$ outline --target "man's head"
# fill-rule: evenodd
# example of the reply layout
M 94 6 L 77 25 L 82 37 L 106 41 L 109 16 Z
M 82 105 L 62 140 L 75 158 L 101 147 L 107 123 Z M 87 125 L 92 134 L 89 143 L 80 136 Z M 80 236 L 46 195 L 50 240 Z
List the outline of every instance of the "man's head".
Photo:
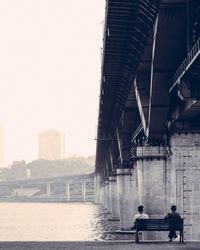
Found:
M 177 208 L 176 205 L 172 205 L 171 207 L 171 211 L 175 212 Z
M 138 212 L 141 213 L 145 210 L 144 209 L 143 205 L 139 205 L 138 208 Z

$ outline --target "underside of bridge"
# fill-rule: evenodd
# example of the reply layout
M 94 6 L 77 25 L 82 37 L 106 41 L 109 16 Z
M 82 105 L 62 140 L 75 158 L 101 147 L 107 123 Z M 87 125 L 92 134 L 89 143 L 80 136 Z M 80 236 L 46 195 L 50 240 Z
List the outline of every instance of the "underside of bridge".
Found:
M 200 46 L 200 0 L 106 0 L 106 8 L 100 94 L 96 154 L 96 201 L 103 204 L 111 213 L 112 217 L 120 218 L 120 223 L 122 230 L 131 226 L 133 214 L 137 212 L 137 205 L 142 203 L 150 216 L 162 216 L 170 209 L 170 205 L 176 204 L 180 213 L 185 219 L 185 238 L 195 240 L 200 238 L 200 227 L 197 218 L 200 219 L 200 162 Z M 163 238 L 160 233 L 154 237 Z

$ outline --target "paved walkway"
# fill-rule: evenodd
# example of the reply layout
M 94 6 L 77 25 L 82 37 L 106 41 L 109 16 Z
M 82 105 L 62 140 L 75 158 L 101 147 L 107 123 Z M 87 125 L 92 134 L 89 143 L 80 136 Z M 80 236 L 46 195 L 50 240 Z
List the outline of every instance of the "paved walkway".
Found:
M 183 244 L 181 244 L 177 242 L 171 243 L 149 242 L 145 242 L 138 244 L 128 241 L 124 242 L 120 241 L 108 242 L 110 241 L 98 241 L 96 242 L 0 242 L 0 250 L 27 250 L 25 249 L 32 250 L 98 250 L 153 250 L 200 250 L 200 242 L 187 242 Z

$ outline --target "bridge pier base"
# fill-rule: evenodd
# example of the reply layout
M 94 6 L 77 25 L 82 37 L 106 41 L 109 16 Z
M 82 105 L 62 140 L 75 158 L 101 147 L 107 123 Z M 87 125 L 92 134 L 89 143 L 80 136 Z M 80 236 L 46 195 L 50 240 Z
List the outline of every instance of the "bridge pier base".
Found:
M 119 202 L 118 195 L 117 184 L 117 180 L 116 176 L 110 176 L 109 179 L 109 191 L 110 205 L 110 209 L 111 215 L 110 220 L 119 220 Z
M 166 150 L 164 147 L 150 146 L 146 146 L 142 147 L 138 147 L 136 151 L 137 156 L 136 161 L 136 168 L 139 186 L 138 187 L 138 191 L 140 203 L 144 205 L 144 209 L 147 214 L 152 218 L 163 218 L 166 213 L 167 199 L 167 173 L 166 154 Z M 145 239 L 149 239 L 164 240 L 167 236 L 166 232 L 144 232 Z
M 94 178 L 94 190 L 95 188 L 94 193 L 94 197 L 95 195 L 94 199 L 96 204 L 100 204 L 101 202 L 101 197 L 100 199 L 101 195 L 100 181 L 101 179 L 99 174 L 96 174 Z
M 101 200 L 101 204 L 106 210 L 107 208 L 107 186 L 109 186 L 105 183 L 107 182 L 105 181 L 102 186 L 101 191 L 101 196 L 100 194 L 101 198 L 100 197 Z
M 66 186 L 66 193 L 67 201 L 70 202 L 70 183 L 67 183 Z
M 169 159 L 170 174 L 171 184 L 171 188 L 170 192 L 173 202 L 175 201 L 178 210 L 184 219 L 184 235 L 186 240 L 200 240 L 200 228 L 199 224 L 200 218 L 200 157 L 200 131 L 188 132 L 184 131 L 184 132 L 179 131 L 171 136 L 170 143 L 172 154 Z
M 46 192 L 47 197 L 51 197 L 51 184 L 49 183 L 47 183 Z
M 83 180 L 82 185 L 82 192 L 83 202 L 86 202 L 86 182 L 87 181 Z
M 104 185 L 102 185 L 99 190 L 99 205 L 100 203 L 103 207 L 104 205 Z
M 109 182 L 107 179 L 105 182 L 105 208 L 106 208 L 108 213 L 110 213 L 110 199 L 109 186 Z
M 133 201 L 133 197 L 132 199 L 133 193 L 132 176 L 131 169 L 124 169 L 120 168 L 122 169 L 117 169 L 117 181 L 119 200 L 119 206 L 120 224 L 120 228 L 121 230 L 125 230 L 130 229 L 133 223 L 133 208 L 134 206 Z

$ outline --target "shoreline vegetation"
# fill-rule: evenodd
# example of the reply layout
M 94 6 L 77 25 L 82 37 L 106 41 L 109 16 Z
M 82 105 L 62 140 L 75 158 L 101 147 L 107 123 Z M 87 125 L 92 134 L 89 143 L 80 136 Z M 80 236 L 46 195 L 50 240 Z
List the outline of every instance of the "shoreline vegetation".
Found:
M 72 157 L 64 159 L 58 160 L 48 160 L 40 159 L 27 163 L 23 160 L 14 162 L 9 168 L 5 168 L 0 170 L 0 181 L 14 181 L 32 179 L 50 178 L 66 176 L 70 176 L 88 174 L 94 172 L 95 156 L 90 156 L 86 158 L 82 157 Z

